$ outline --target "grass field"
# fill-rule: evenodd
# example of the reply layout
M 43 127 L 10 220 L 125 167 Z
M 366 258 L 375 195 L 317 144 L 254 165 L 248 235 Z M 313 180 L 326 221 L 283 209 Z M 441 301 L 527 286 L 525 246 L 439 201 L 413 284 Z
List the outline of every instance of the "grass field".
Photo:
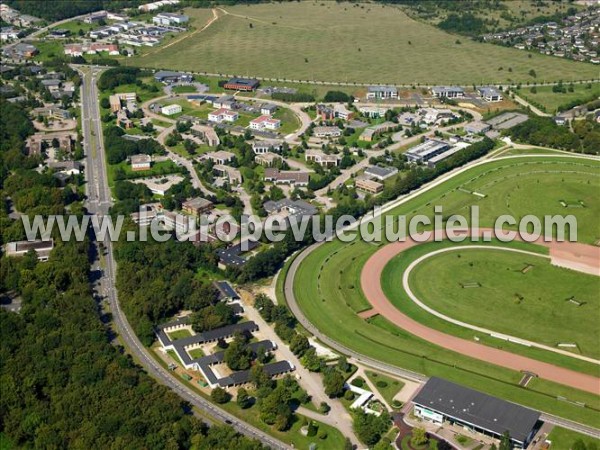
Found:
M 472 41 L 467 38 L 450 35 L 430 25 L 411 19 L 399 8 L 391 6 L 326 2 L 285 3 L 247 6 L 237 5 L 219 9 L 220 18 L 205 30 L 168 47 L 154 49 L 149 54 L 128 59 L 128 63 L 142 66 L 240 75 L 251 75 L 296 80 L 339 81 L 343 82 L 432 84 L 453 83 L 505 83 L 509 81 L 534 81 L 528 73 L 532 69 L 536 71 L 538 80 L 553 80 L 590 79 L 597 76 L 597 69 L 591 64 L 574 62 L 533 53 L 530 58 L 527 52 Z M 377 31 L 360 33 L 360 39 L 354 38 L 358 30 L 372 30 Z
M 446 351 L 405 332 L 383 318 L 376 316 L 366 321 L 359 318 L 355 310 L 363 301 L 360 286 L 360 270 L 354 270 L 352 275 L 346 274 L 343 283 L 339 268 L 350 260 L 361 266 L 357 260 L 365 258 L 374 253 L 378 247 L 362 241 L 347 243 L 335 241 L 317 248 L 298 269 L 294 290 L 298 303 L 311 323 L 340 343 L 358 352 L 388 363 L 429 375 L 437 375 L 486 392 L 545 411 L 598 426 L 600 422 L 600 414 L 592 409 L 578 407 L 566 402 L 557 400 L 556 396 L 562 396 L 600 408 L 599 397 L 540 379 L 533 379 L 526 390 L 518 386 L 521 374 L 473 359 L 466 356 Z M 457 210 L 474 201 L 472 194 L 461 198 L 455 189 L 468 182 L 485 185 L 492 179 L 502 180 L 505 174 L 521 172 L 519 182 L 538 164 L 547 169 L 550 163 L 554 169 L 568 168 L 571 163 L 564 158 L 548 157 L 543 160 L 532 158 L 491 162 L 474 168 L 392 210 L 389 214 L 410 216 L 416 213 L 433 213 L 433 204 L 448 201 Z M 514 352 L 527 352 L 527 356 L 556 363 L 565 363 L 563 359 L 514 344 L 497 342 L 492 345 Z M 586 163 L 576 168 L 597 173 L 600 164 Z M 547 176 L 553 177 L 553 172 L 537 174 L 548 191 L 553 186 L 545 181 Z M 589 364 L 574 364 L 579 370 L 590 371 Z M 586 227 L 596 228 L 596 221 L 589 218 L 585 223 Z M 513 243 L 517 247 L 524 248 L 522 243 Z M 543 198 L 540 192 L 533 198 Z M 524 213 L 527 209 L 521 209 L 516 212 Z M 486 225 L 482 218 L 481 225 Z
M 580 439 L 591 449 L 590 444 L 596 445 L 596 448 L 600 448 L 600 440 L 592 438 L 588 436 L 573 431 L 558 427 L 555 427 L 548 436 L 548 440 L 552 441 L 552 445 L 551 448 L 560 449 L 570 449 L 575 442 Z
M 597 318 L 600 311 L 598 295 L 600 291 L 600 278 L 593 276 L 552 266 L 549 259 L 507 251 L 470 249 L 464 247 L 450 252 L 437 254 L 423 261 L 413 269 L 409 281 L 410 287 L 419 299 L 435 310 L 458 320 L 554 347 L 559 343 L 576 343 L 582 354 L 599 359 L 600 349 L 597 344 L 600 340 Z M 384 277 L 387 297 L 393 299 L 402 288 L 402 260 L 408 258 L 399 256 L 390 262 Z M 583 305 L 581 307 L 569 301 L 570 297 Z M 578 324 L 574 328 L 568 324 Z
M 400 381 L 377 372 L 370 371 L 366 371 L 366 374 L 369 379 L 375 386 L 378 391 L 383 397 L 388 404 L 388 405 L 392 406 L 394 396 L 403 388 L 404 384 Z
M 600 83 L 594 83 L 590 84 L 573 84 L 573 92 L 559 93 L 554 93 L 551 86 L 535 87 L 535 93 L 531 92 L 531 87 L 523 87 L 517 92 L 519 96 L 523 97 L 527 100 L 536 104 L 542 105 L 548 113 L 554 113 L 562 106 L 567 104 L 573 101 L 577 101 L 581 103 L 593 100 L 600 96 Z
M 167 333 L 172 340 L 176 340 L 186 338 L 191 336 L 190 330 L 186 329 L 180 329 L 182 330 L 178 330 L 171 332 Z

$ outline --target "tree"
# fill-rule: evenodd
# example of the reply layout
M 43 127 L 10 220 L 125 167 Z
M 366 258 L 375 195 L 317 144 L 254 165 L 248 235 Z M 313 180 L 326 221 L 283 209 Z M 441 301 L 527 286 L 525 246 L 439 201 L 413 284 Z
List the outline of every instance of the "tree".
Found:
M 240 408 L 245 409 L 249 408 L 252 404 L 251 398 L 245 388 L 242 387 L 238 389 L 238 391 L 236 401 Z
M 337 366 L 338 369 L 343 372 L 348 372 L 350 369 L 350 365 L 347 360 L 348 359 L 344 356 L 340 356 L 338 359 Z
M 353 426 L 360 440 L 369 446 L 373 446 L 380 440 L 382 435 L 387 432 L 391 423 L 389 414 L 385 411 L 379 416 L 369 414 L 360 409 L 358 409 L 353 411 Z
M 106 97 L 102 97 L 100 101 L 100 106 L 105 109 L 109 109 L 110 107 L 110 103 L 108 98 Z
M 338 370 L 331 368 L 325 372 L 323 381 L 325 389 L 325 393 L 330 397 L 338 397 L 343 395 L 345 381 L 343 376 Z
M 237 371 L 249 369 L 252 358 L 252 353 L 245 338 L 242 334 L 237 334 L 234 339 L 224 353 L 224 360 L 230 369 Z
M 508 430 L 503 433 L 500 442 L 499 450 L 512 450 L 513 448 L 509 431 Z
M 425 429 L 424 429 L 420 427 L 415 427 L 417 428 L 413 428 L 412 432 L 411 443 L 415 446 L 422 446 L 426 444 L 428 440 Z
M 301 356 L 310 348 L 310 344 L 306 336 L 296 333 L 290 342 L 290 350 L 296 355 Z
M 224 404 L 230 401 L 231 397 L 231 396 L 227 391 L 220 387 L 217 387 L 211 391 L 211 399 L 215 402 L 219 404 Z
M 353 450 L 353 445 L 350 439 L 348 438 L 346 438 L 344 444 L 344 450 Z

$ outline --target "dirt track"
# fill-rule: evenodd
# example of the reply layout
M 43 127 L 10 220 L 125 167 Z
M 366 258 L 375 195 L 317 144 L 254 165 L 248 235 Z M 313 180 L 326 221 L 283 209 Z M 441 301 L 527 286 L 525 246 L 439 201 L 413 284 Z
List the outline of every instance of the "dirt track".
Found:
M 577 372 L 533 359 L 490 347 L 471 341 L 453 336 L 428 327 L 408 317 L 395 307 L 386 297 L 379 282 L 384 268 L 389 261 L 399 253 L 420 243 L 408 239 L 406 242 L 397 242 L 384 246 L 368 259 L 361 273 L 361 286 L 366 297 L 375 311 L 396 325 L 416 336 L 441 347 L 484 361 L 518 371 L 529 371 L 535 373 L 541 378 L 595 394 L 600 394 L 600 378 Z M 561 258 L 557 265 L 566 266 L 571 262 L 571 268 L 597 274 L 600 263 L 600 248 L 581 244 L 565 243 L 556 244 L 539 242 L 539 244 L 549 247 L 552 260 L 556 257 Z M 489 231 L 483 229 L 479 232 Z

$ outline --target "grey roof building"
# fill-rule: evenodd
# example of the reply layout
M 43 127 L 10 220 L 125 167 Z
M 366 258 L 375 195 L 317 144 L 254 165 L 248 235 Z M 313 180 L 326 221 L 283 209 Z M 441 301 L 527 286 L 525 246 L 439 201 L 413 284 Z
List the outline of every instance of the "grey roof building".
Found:
M 365 170 L 364 174 L 369 177 L 378 179 L 379 180 L 384 180 L 398 173 L 398 169 L 393 167 L 370 166 Z
M 429 421 L 440 424 L 446 421 L 470 428 L 476 431 L 497 437 L 508 431 L 515 446 L 519 448 L 525 448 L 536 433 L 539 423 L 540 413 L 530 409 L 474 390 L 437 377 L 431 377 L 412 401 L 415 406 L 415 415 Z

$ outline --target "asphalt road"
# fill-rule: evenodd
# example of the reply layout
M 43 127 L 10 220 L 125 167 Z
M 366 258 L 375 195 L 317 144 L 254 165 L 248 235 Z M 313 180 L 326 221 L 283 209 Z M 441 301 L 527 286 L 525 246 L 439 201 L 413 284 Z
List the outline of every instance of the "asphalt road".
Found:
M 183 384 L 175 380 L 171 374 L 154 360 L 147 349 L 141 344 L 120 307 L 115 286 L 116 274 L 116 265 L 113 253 L 112 242 L 107 238 L 102 242 L 105 252 L 104 264 L 102 268 L 102 276 L 98 285 L 99 295 L 107 298 L 115 327 L 127 349 L 149 374 L 173 391 L 193 406 L 205 412 L 217 422 L 227 423 L 246 436 L 260 440 L 264 444 L 275 449 L 289 449 L 288 445 L 272 437 L 258 429 L 241 421 L 236 417 L 208 401 Z M 86 155 L 86 172 L 88 201 L 86 205 L 90 214 L 100 216 L 106 215 L 112 203 L 105 163 L 105 157 L 96 81 L 102 69 L 81 67 L 83 82 L 81 89 L 83 138 Z

